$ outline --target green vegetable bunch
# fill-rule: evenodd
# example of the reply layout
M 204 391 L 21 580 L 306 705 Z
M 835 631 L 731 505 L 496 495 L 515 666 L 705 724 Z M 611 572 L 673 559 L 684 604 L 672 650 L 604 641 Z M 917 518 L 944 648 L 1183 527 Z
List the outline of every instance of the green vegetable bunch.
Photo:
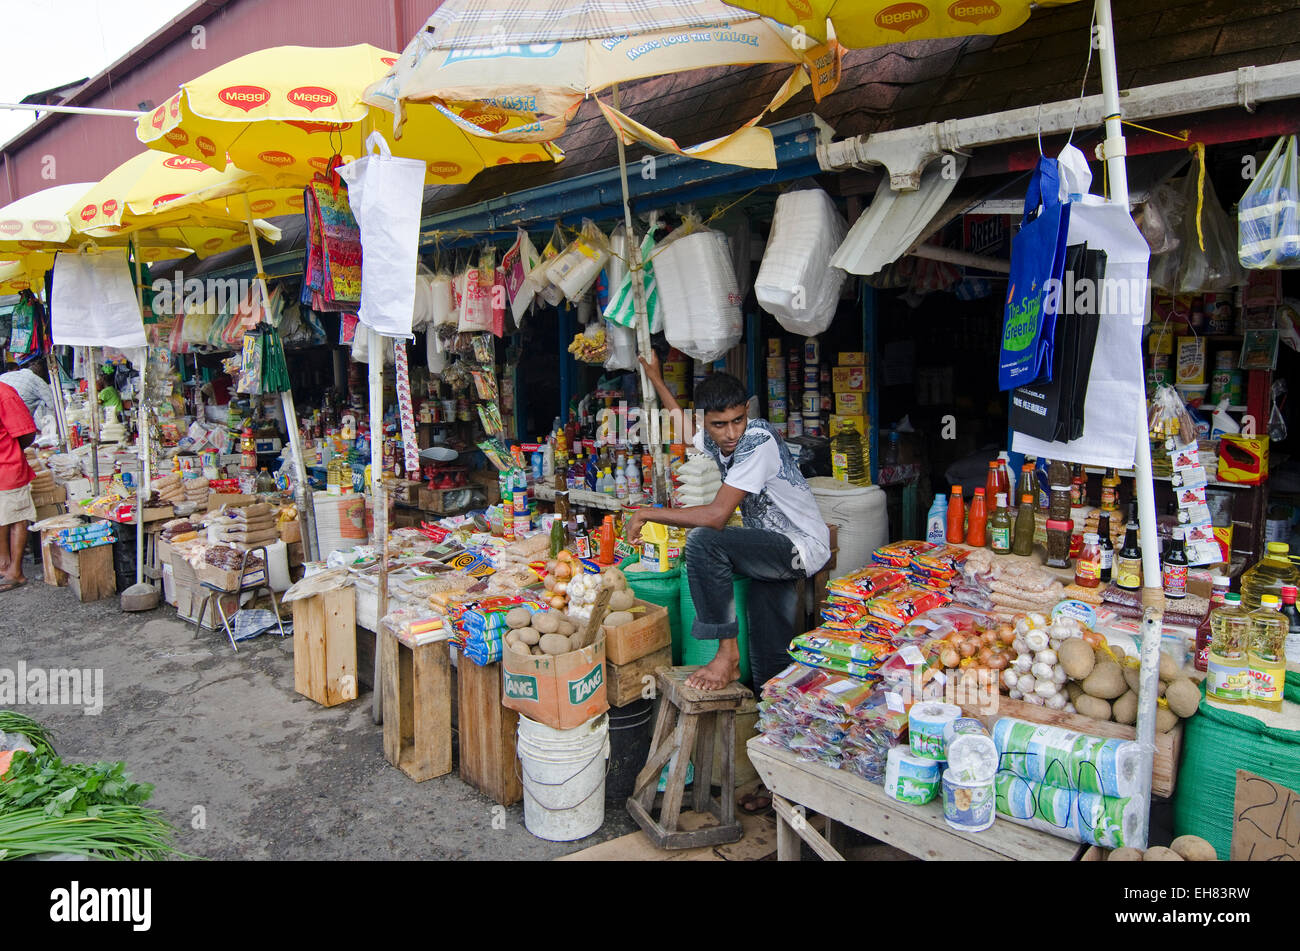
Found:
M 83 812 L 94 818 L 104 805 L 136 805 L 146 802 L 152 794 L 153 785 L 131 782 L 126 776 L 125 763 L 65 764 L 60 758 L 49 753 L 39 754 L 20 752 L 15 754 L 0 786 L 0 814 L 40 806 L 49 817 L 62 817 L 70 813 Z

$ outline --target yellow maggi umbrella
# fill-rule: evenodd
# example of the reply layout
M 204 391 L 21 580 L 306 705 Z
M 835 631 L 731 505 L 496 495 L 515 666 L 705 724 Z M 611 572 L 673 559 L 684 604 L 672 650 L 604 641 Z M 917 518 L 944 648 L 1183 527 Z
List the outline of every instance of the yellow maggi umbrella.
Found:
M 19 260 L 0 263 L 0 295 L 10 295 L 17 294 L 24 290 L 33 290 L 41 285 L 45 274 L 53 265 L 53 254 L 43 253 L 34 253 Z
M 827 21 L 833 26 L 836 40 L 847 48 L 864 48 L 917 40 L 1000 34 L 1014 30 L 1028 19 L 1033 8 L 1065 5 L 1076 0 L 913 0 L 886 3 L 880 0 L 726 0 L 729 6 L 758 13 L 802 30 L 820 42 L 828 38 Z
M 137 121 L 137 137 L 151 148 L 190 157 L 224 170 L 228 162 L 259 176 L 260 187 L 298 186 L 328 171 L 331 158 L 339 154 L 345 161 L 362 156 L 365 138 L 376 129 L 387 137 L 394 155 L 426 161 L 426 182 L 433 185 L 466 183 L 487 166 L 558 160 L 563 153 L 547 143 L 512 143 L 481 138 L 458 128 L 453 120 L 433 107 L 412 109 L 400 139 L 392 138 L 392 117 L 361 100 L 367 86 L 383 77 L 397 60 L 397 55 L 366 44 L 328 49 L 290 46 L 265 49 L 242 56 L 182 85 L 179 92 Z
M 74 232 L 98 239 L 140 235 L 156 242 L 192 249 L 200 258 L 247 245 L 250 241 L 243 211 L 232 213 L 219 202 L 184 202 L 193 193 L 234 186 L 249 176 L 234 168 L 222 172 L 191 158 L 146 151 L 120 165 L 74 200 L 69 210 Z M 257 222 L 257 232 L 269 241 L 279 240 L 280 231 L 265 222 Z M 286 203 L 268 209 L 271 213 L 286 214 L 294 210 Z

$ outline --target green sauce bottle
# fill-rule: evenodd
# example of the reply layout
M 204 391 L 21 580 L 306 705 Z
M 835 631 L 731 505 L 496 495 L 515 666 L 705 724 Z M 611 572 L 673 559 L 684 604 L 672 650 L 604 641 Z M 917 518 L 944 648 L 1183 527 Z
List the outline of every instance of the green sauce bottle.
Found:
M 1021 499 L 1015 522 L 1013 549 L 1013 553 L 1019 555 L 1032 555 L 1034 546 L 1035 522 L 1035 511 L 1034 496 L 1029 493 L 1023 493 Z

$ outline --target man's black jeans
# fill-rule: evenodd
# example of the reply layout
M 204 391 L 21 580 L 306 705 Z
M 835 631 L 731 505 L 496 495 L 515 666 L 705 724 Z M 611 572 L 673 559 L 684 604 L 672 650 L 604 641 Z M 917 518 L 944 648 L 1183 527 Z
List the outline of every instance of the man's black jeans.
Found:
M 748 597 L 748 648 L 752 685 L 757 693 L 765 682 L 790 663 L 787 648 L 795 632 L 797 613 L 796 582 L 807 575 L 799 552 L 789 538 L 776 532 L 750 528 L 728 527 L 721 530 L 697 527 L 689 533 L 685 550 L 686 570 L 696 617 L 691 635 L 700 640 L 736 638 L 739 632 L 732 582 L 733 574 L 751 579 Z

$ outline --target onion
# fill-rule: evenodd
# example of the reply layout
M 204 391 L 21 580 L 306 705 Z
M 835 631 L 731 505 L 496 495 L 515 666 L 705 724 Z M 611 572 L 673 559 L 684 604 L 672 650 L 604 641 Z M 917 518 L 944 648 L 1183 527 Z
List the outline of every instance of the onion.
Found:
M 573 574 L 571 566 L 567 563 L 557 564 L 555 572 L 556 580 L 567 580 L 572 577 Z
M 987 647 L 982 647 L 976 656 L 979 666 L 984 667 L 988 667 L 993 655 L 991 648 Z
M 1091 646 L 1094 648 L 1106 645 L 1106 641 L 1103 635 L 1094 631 L 1085 629 L 1080 636 Z
M 951 668 L 956 667 L 960 660 L 960 656 L 957 650 L 951 647 L 947 647 L 940 653 L 940 661 L 945 668 Z
M 995 629 L 997 636 L 1001 643 L 1009 646 L 1013 644 L 1016 638 L 1016 633 L 1014 627 L 1009 624 L 1003 623 Z
M 564 596 L 556 595 L 549 600 L 549 603 L 552 608 L 563 611 L 567 605 L 567 601 Z
M 557 581 L 553 589 L 556 595 L 566 595 L 568 592 L 568 583 L 564 581 Z
M 958 650 L 963 658 L 968 658 L 972 656 L 976 653 L 977 647 L 975 642 L 971 640 L 964 640 L 958 645 Z
M 1010 658 L 1006 653 L 996 652 L 989 660 L 985 666 L 995 670 L 1004 670 L 1013 673 L 1015 671 L 1009 671 Z
M 991 647 L 998 643 L 998 635 L 996 631 L 992 629 L 988 629 L 980 635 L 982 643 Z

